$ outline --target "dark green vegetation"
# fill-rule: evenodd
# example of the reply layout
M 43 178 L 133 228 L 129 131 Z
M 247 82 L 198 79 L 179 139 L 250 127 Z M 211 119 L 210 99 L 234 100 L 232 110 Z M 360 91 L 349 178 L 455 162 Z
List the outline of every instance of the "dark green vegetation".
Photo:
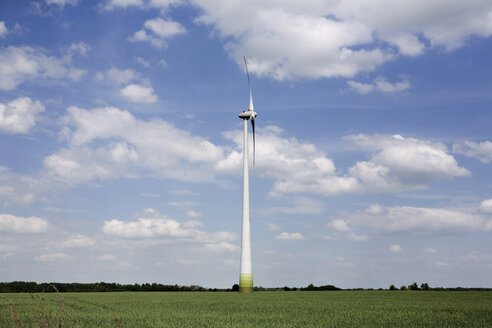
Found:
M 207 293 L 192 292 L 186 293 L 169 292 L 139 293 L 135 292 L 97 293 L 30 294 L 26 293 L 1 295 L 11 300 L 12 307 L 4 300 L 0 300 L 0 327 L 23 327 L 11 318 L 13 307 L 26 327 L 47 326 L 39 324 L 41 309 L 43 318 L 49 318 L 53 324 L 48 327 L 57 327 L 61 311 L 63 311 L 62 327 L 490 327 L 492 320 L 492 291 L 470 291 L 466 292 L 438 291 L 425 292 L 419 291 L 345 291 L 315 292 L 259 292 L 248 295 L 227 292 Z M 63 296 L 63 307 L 59 302 Z M 41 302 L 41 298 L 45 298 L 46 302 Z
M 185 286 L 157 284 L 159 283 L 129 284 L 107 283 L 103 282 L 93 283 L 42 283 L 19 281 L 11 282 L 0 282 L 0 293 L 30 293 L 53 292 L 57 291 L 62 292 L 120 292 L 127 291 L 150 292 L 162 291 L 169 292 L 179 292 L 200 291 L 204 292 L 231 291 L 239 291 L 239 285 L 235 284 L 230 289 L 205 288 L 197 285 Z M 304 290 L 309 291 L 342 290 L 332 285 L 316 286 L 312 284 L 304 288 L 289 287 L 275 288 L 254 287 L 254 291 L 273 291 L 278 290 L 291 291 Z

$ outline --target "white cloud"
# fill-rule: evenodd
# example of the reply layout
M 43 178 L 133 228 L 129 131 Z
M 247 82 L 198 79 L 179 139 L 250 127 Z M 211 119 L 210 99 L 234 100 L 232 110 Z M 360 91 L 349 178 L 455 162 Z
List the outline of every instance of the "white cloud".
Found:
M 116 262 L 118 260 L 117 257 L 112 254 L 106 253 L 108 254 L 103 254 L 99 256 L 95 257 L 96 260 L 102 262 Z
M 355 91 L 360 94 L 367 94 L 373 91 L 374 89 L 374 85 L 372 84 L 363 83 L 354 81 L 347 81 L 347 83 L 351 89 Z
M 191 0 L 193 4 L 202 9 L 198 22 L 212 26 L 226 42 L 225 49 L 241 66 L 242 55 L 246 54 L 250 63 L 250 71 L 260 75 L 266 75 L 280 80 L 304 78 L 312 79 L 337 76 L 352 77 L 361 72 L 370 71 L 398 55 L 416 56 L 424 53 L 429 42 L 433 46 L 443 46 L 449 50 L 459 47 L 471 36 L 487 37 L 492 35 L 492 11 L 487 0 L 478 0 L 471 3 L 457 0 L 418 1 L 406 0 L 395 2 L 384 0 L 369 1 L 363 0 L 321 1 L 317 0 L 308 0 L 303 2 L 270 0 L 239 3 L 226 0 Z
M 117 68 L 113 66 L 113 67 L 105 72 L 105 74 L 99 74 L 100 78 L 101 79 L 106 78 L 110 80 L 112 82 L 119 85 L 125 84 L 137 78 L 137 74 L 134 70 L 130 69 L 120 70 Z
M 29 97 L 20 97 L 6 104 L 0 103 L 0 132 L 9 133 L 17 133 L 24 134 L 28 133 L 31 128 L 35 126 L 38 114 L 44 111 L 45 107 L 38 101 L 33 102 Z
M 177 221 L 165 218 L 155 219 L 148 219 L 142 218 L 137 221 L 129 222 L 125 222 L 114 219 L 110 221 L 104 221 L 103 232 L 108 235 L 126 238 L 149 238 L 157 236 L 176 237 L 187 237 L 191 236 L 192 231 L 188 229 L 183 229 Z
M 436 249 L 432 248 L 427 248 L 425 251 L 425 253 L 432 254 L 436 253 L 437 251 Z
M 0 214 L 0 232 L 26 233 L 40 233 L 45 232 L 49 229 L 49 225 L 47 221 L 43 219 L 36 217 L 27 217 L 29 218 L 19 217 L 8 214 Z
M 391 245 L 389 248 L 390 251 L 394 253 L 398 253 L 402 251 L 402 249 L 400 245 Z
M 35 79 L 59 80 L 68 78 L 69 80 L 76 81 L 80 79 L 86 72 L 86 70 L 78 69 L 72 67 L 72 60 L 70 55 L 59 58 L 52 56 L 46 55 L 42 48 L 35 48 L 28 46 L 22 46 L 18 47 L 12 46 L 0 49 L 0 90 L 10 91 L 16 88 L 20 84 Z
M 338 231 L 348 231 L 350 230 L 347 224 L 344 220 L 339 219 L 337 220 L 332 220 L 328 225 L 328 227 L 330 227 Z
M 489 199 L 482 201 L 479 206 L 479 210 L 481 213 L 488 214 L 492 214 L 492 199 Z
M 213 165 L 223 157 L 223 150 L 205 139 L 191 135 L 186 131 L 178 129 L 171 124 L 159 119 L 148 121 L 139 120 L 130 113 L 113 107 L 100 108 L 91 111 L 75 107 L 69 107 L 67 121 L 71 128 L 69 146 L 45 158 L 44 163 L 44 174 L 52 179 L 59 179 L 71 183 L 110 178 L 147 176 L 176 179 L 186 181 L 211 181 L 215 175 Z
M 91 238 L 90 237 L 79 234 L 72 234 L 70 238 L 63 242 L 60 246 L 66 248 L 87 248 L 93 246 L 96 242 Z
M 278 127 L 268 126 L 257 131 L 257 140 L 261 140 L 256 149 L 255 175 L 274 177 L 275 181 L 269 195 L 278 196 L 287 193 L 308 193 L 329 196 L 345 193 L 378 193 L 425 189 L 433 180 L 471 175 L 468 170 L 459 166 L 444 144 L 409 138 L 405 138 L 399 135 L 356 135 L 345 138 L 354 143 L 364 151 L 372 153 L 370 160 L 359 162 L 349 169 L 349 174 L 342 175 L 337 171 L 333 162 L 314 145 L 300 142 L 293 138 L 285 138 L 281 136 L 282 131 Z M 219 173 L 240 173 L 242 165 L 242 133 L 238 131 L 226 131 L 223 136 L 235 142 L 236 146 L 225 158 L 217 163 L 216 168 Z M 287 213 L 293 210 L 304 211 L 310 207 L 304 201 L 296 205 L 286 208 L 263 209 L 264 213 Z M 311 208 L 310 213 L 318 214 L 325 209 L 320 202 L 316 207 Z
M 384 77 L 378 76 L 374 81 L 374 82 L 369 84 L 352 81 L 348 81 L 347 83 L 351 88 L 351 89 L 360 94 L 367 94 L 373 91 L 379 91 L 385 93 L 390 93 L 399 92 L 410 88 L 410 84 L 407 80 L 403 80 L 399 82 L 392 83 L 387 81 Z
M 35 198 L 35 194 L 42 194 L 45 186 L 47 185 L 41 183 L 35 178 L 25 175 L 17 174 L 12 172 L 8 169 L 0 166 L 0 198 L 4 199 L 4 206 L 13 205 L 25 205 L 32 202 Z
M 199 218 L 203 216 L 202 214 L 198 212 L 193 210 L 190 210 L 186 212 L 186 215 L 191 218 Z
M 144 26 L 145 29 L 139 30 L 129 37 L 129 40 L 133 42 L 150 42 L 154 46 L 160 48 L 165 47 L 167 44 L 166 40 L 168 40 L 178 35 L 186 33 L 186 29 L 179 23 L 171 20 L 165 20 L 161 18 L 157 18 L 145 21 Z
M 0 38 L 1 38 L 8 34 L 8 30 L 7 29 L 4 21 L 0 21 Z
M 474 158 L 479 160 L 483 163 L 492 163 L 492 142 L 488 141 L 480 142 L 479 143 L 471 141 L 463 141 L 465 142 L 454 144 L 453 147 L 453 151 L 454 153 L 463 155 L 467 157 Z
M 186 29 L 182 25 L 177 22 L 173 21 L 167 21 L 160 18 L 155 18 L 157 19 L 148 20 L 144 23 L 144 27 L 149 30 L 159 37 L 168 39 L 177 35 L 186 33 Z
M 344 219 L 352 225 L 365 226 L 375 229 L 390 232 L 405 232 L 415 234 L 462 232 L 478 230 L 482 229 L 485 230 L 487 222 L 480 215 L 467 213 L 454 210 L 430 208 L 406 207 L 402 206 L 390 207 L 386 207 L 376 204 L 362 211 L 346 214 Z
M 35 258 L 34 260 L 38 262 L 64 262 L 69 259 L 68 255 L 67 255 L 63 253 L 50 253 L 46 254 L 43 254 Z
M 331 195 L 352 191 L 358 186 L 355 178 L 337 176 L 335 167 L 332 161 L 312 144 L 302 143 L 294 138 L 284 138 L 280 136 L 282 131 L 279 127 L 270 126 L 257 130 L 257 139 L 262 141 L 257 143 L 256 154 L 255 173 L 264 176 L 269 176 L 276 179 L 270 195 L 277 196 L 286 193 L 310 192 L 314 194 Z M 224 133 L 225 137 L 233 141 L 236 145 L 235 149 L 231 151 L 227 157 L 217 163 L 216 167 L 219 173 L 240 173 L 242 165 L 242 131 L 229 131 Z
M 278 225 L 273 223 L 269 223 L 268 225 L 267 223 L 267 229 L 272 232 L 277 232 L 281 230 L 281 227 Z
M 209 243 L 204 245 L 203 248 L 208 251 L 215 252 L 235 252 L 239 250 L 239 246 L 232 244 L 228 242 L 221 242 L 219 243 Z
M 352 232 L 350 234 L 349 232 L 346 236 L 350 241 L 357 242 L 363 242 L 368 241 L 369 237 L 367 235 L 363 234 L 361 234 L 359 235 Z
M 142 65 L 147 68 L 150 68 L 151 66 L 150 62 L 140 57 L 137 57 L 135 58 L 138 64 L 139 62 Z
M 281 232 L 280 234 L 276 236 L 276 239 L 281 240 L 303 240 L 305 239 L 303 235 L 300 233 L 296 233 L 298 232 L 293 233 Z
M 386 80 L 385 78 L 380 76 L 375 79 L 374 82 L 376 90 L 378 90 L 385 93 L 396 92 L 402 91 L 407 89 L 410 88 L 410 84 L 407 80 L 403 80 L 399 82 L 392 83 L 387 81 Z
M 132 102 L 141 103 L 152 103 L 156 102 L 158 98 L 154 93 L 154 89 L 151 87 L 146 87 L 136 84 L 131 84 L 120 90 L 120 94 Z
M 120 238 L 141 239 L 157 238 L 158 239 L 166 239 L 170 238 L 182 240 L 186 240 L 192 242 L 199 242 L 207 244 L 219 244 L 215 247 L 227 248 L 227 245 L 220 243 L 230 241 L 236 238 L 235 234 L 223 231 L 219 232 L 211 233 L 196 229 L 195 226 L 190 226 L 169 218 L 159 213 L 152 209 L 145 209 L 145 217 L 140 218 L 135 221 L 126 222 L 114 219 L 109 221 L 104 221 L 103 231 L 106 235 Z M 212 248 L 216 246 L 208 246 Z
M 85 43 L 81 41 L 78 43 L 73 43 L 70 48 L 71 51 L 80 53 L 81 56 L 86 57 L 87 57 L 87 53 L 91 48 L 90 46 Z
M 149 3 L 150 6 L 157 8 L 166 8 L 171 5 L 174 5 L 179 4 L 184 2 L 181 0 L 150 0 Z
M 195 228 L 202 227 L 204 226 L 202 222 L 198 220 L 188 220 L 190 221 L 186 221 L 181 225 L 185 228 Z
M 144 30 L 139 30 L 129 37 L 128 40 L 134 42 L 148 42 L 152 44 L 154 46 L 158 48 L 162 48 L 168 44 L 163 40 L 157 37 L 153 36 L 149 34 Z
M 45 2 L 49 5 L 53 5 L 51 4 L 57 5 L 62 7 L 66 5 L 67 4 L 73 5 L 77 5 L 78 1 L 79 0 L 45 0 Z
M 104 9 L 109 10 L 113 10 L 119 8 L 125 9 L 131 7 L 142 9 L 153 8 L 161 9 L 165 9 L 169 6 L 179 4 L 183 2 L 182 0 L 145 0 L 147 1 L 141 0 L 109 0 L 103 7 Z
M 137 7 L 141 7 L 145 6 L 143 0 L 109 0 L 105 6 L 103 7 L 108 10 L 112 10 L 119 7 L 120 8 L 125 8 L 133 6 Z
M 351 175 L 359 179 L 363 189 L 369 192 L 385 192 L 393 190 L 412 189 L 420 189 L 425 188 L 427 184 L 436 179 L 464 176 L 469 176 L 470 172 L 464 168 L 460 167 L 454 157 L 448 153 L 446 146 L 442 144 L 394 135 L 375 135 L 371 136 L 359 134 L 347 138 L 365 150 L 375 152 L 370 161 L 358 162 L 350 170 Z

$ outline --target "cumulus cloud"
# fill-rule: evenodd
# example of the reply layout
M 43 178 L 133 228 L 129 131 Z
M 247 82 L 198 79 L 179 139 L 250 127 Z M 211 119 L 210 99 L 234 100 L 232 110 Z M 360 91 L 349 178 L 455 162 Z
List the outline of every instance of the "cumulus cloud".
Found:
M 147 20 L 144 24 L 144 29 L 138 31 L 129 37 L 129 40 L 133 42 L 149 42 L 154 46 L 160 48 L 165 47 L 167 44 L 166 40 L 168 40 L 178 35 L 186 33 L 186 29 L 179 23 L 171 20 L 165 20 L 161 18 L 156 18 L 151 20 Z
M 135 58 L 137 62 L 138 63 L 142 65 L 147 68 L 150 68 L 151 66 L 150 62 L 140 57 L 137 57 Z
M 465 141 L 464 142 L 458 143 L 453 145 L 453 151 L 454 153 L 463 155 L 467 157 L 474 158 L 479 160 L 483 163 L 487 164 L 492 162 L 492 142 L 488 141 L 481 142 Z
M 104 73 L 100 73 L 95 77 L 100 80 L 105 79 L 107 79 L 112 82 L 119 85 L 128 83 L 133 80 L 137 77 L 137 73 L 134 70 L 130 69 L 120 70 L 117 68 L 113 66 L 112 68 L 108 70 L 103 74 Z
M 402 251 L 402 249 L 400 245 L 391 245 L 389 248 L 390 251 L 394 253 L 398 253 Z
M 46 253 L 48 254 L 43 254 L 35 258 L 34 260 L 38 262 L 64 262 L 68 260 L 70 258 L 64 253 Z
M 87 57 L 87 55 L 88 51 L 92 48 L 89 45 L 81 41 L 77 43 L 73 43 L 70 47 L 70 51 L 72 51 L 72 53 L 78 53 L 83 57 Z
M 392 83 L 387 81 L 384 77 L 379 76 L 375 79 L 373 83 L 362 83 L 354 81 L 348 81 L 347 83 L 352 90 L 360 94 L 367 94 L 373 91 L 379 91 L 385 93 L 390 93 L 399 92 L 410 88 L 410 84 L 408 80 L 403 80 L 399 82 Z
M 280 231 L 281 227 L 279 225 L 272 223 L 270 223 L 267 225 L 267 229 L 272 232 L 276 232 Z
M 37 118 L 39 113 L 44 111 L 45 107 L 38 101 L 33 102 L 29 97 L 20 97 L 6 104 L 0 103 L 0 132 L 15 134 L 27 134 L 31 128 L 35 126 Z
M 0 90 L 10 91 L 14 89 L 20 84 L 35 79 L 44 79 L 53 80 L 68 79 L 72 81 L 77 81 L 87 72 L 85 70 L 72 67 L 72 59 L 70 55 L 62 57 L 49 56 L 43 48 L 35 48 L 28 46 L 22 46 L 18 47 L 12 46 L 4 48 L 0 48 Z
M 347 223 L 343 220 L 340 219 L 336 220 L 332 220 L 328 225 L 328 227 L 330 227 L 338 231 L 348 231 L 350 230 Z
M 45 232 L 49 229 L 49 225 L 47 221 L 43 219 L 36 217 L 27 217 L 29 218 L 20 217 L 8 214 L 0 214 L 0 232 L 26 233 L 28 234 Z
M 45 0 L 45 2 L 49 5 L 57 5 L 62 7 L 66 5 L 67 4 L 73 5 L 77 5 L 78 1 L 79 0 Z
M 492 199 L 489 199 L 482 201 L 479 206 L 479 210 L 481 213 L 488 214 L 492 214 Z
M 270 195 L 277 196 L 286 193 L 310 192 L 314 194 L 331 195 L 352 191 L 356 188 L 358 183 L 355 178 L 337 176 L 335 166 L 332 160 L 326 157 L 324 153 L 317 149 L 315 145 L 301 142 L 294 138 L 285 138 L 281 136 L 282 130 L 277 127 L 272 126 L 262 129 L 258 129 L 258 140 L 261 140 L 261 147 L 257 147 L 255 170 L 260 176 L 269 176 L 276 179 Z M 225 137 L 233 141 L 236 145 L 235 149 L 230 152 L 227 157 L 217 163 L 216 168 L 220 173 L 240 173 L 242 165 L 242 131 L 229 131 L 224 133 Z
M 144 5 L 144 1 L 142 0 L 109 0 L 104 7 L 107 10 L 112 10 L 116 8 L 125 8 L 134 6 L 139 7 L 143 7 Z
M 137 103 L 152 103 L 156 102 L 158 98 L 154 93 L 154 89 L 151 87 L 146 87 L 136 84 L 131 84 L 120 90 L 120 94 L 130 101 Z
M 375 204 L 362 211 L 346 214 L 344 219 L 352 225 L 363 226 L 369 227 L 378 230 L 390 232 L 403 232 L 415 234 L 445 233 L 485 230 L 487 222 L 483 217 L 477 214 L 473 214 L 454 210 L 435 208 L 424 208 L 403 206 L 387 207 Z
M 0 38 L 1 38 L 8 34 L 8 30 L 7 29 L 4 21 L 0 21 Z
M 360 181 L 363 190 L 377 192 L 407 189 L 423 189 L 429 183 L 436 179 L 458 177 L 471 175 L 468 170 L 459 166 L 456 160 L 448 151 L 447 147 L 443 144 L 420 140 L 413 138 L 405 138 L 399 135 L 375 135 L 371 136 L 360 134 L 347 137 L 362 149 L 375 153 L 369 161 L 357 162 L 350 170 L 351 175 Z
M 427 45 L 442 46 L 449 50 L 458 48 L 471 36 L 487 37 L 492 35 L 492 10 L 487 0 L 479 0 L 471 2 L 439 0 L 438 1 L 408 0 L 394 2 L 383 0 L 372 1 L 358 0 L 328 1 L 308 0 L 303 2 L 270 0 L 239 3 L 226 0 L 190 0 L 193 4 L 203 11 L 196 21 L 213 27 L 226 42 L 225 49 L 241 66 L 242 54 L 247 55 L 251 72 L 281 80 L 305 78 L 310 79 L 341 76 L 350 78 L 361 72 L 370 71 L 398 55 L 415 56 L 425 53 Z
M 93 246 L 96 242 L 91 238 L 90 237 L 79 234 L 74 234 L 68 239 L 59 245 L 62 247 L 67 248 L 87 248 Z
M 132 177 L 147 176 L 176 179 L 184 181 L 211 181 L 214 176 L 213 165 L 223 157 L 223 149 L 200 137 L 190 135 L 187 131 L 178 129 L 171 124 L 159 119 L 149 121 L 139 120 L 129 112 L 110 107 L 88 110 L 75 107 L 69 107 L 67 120 L 71 130 L 68 148 L 63 149 L 45 158 L 44 163 L 44 174 L 56 178 L 72 183 L 76 183 L 97 179 L 101 180 L 120 177 Z
M 134 221 L 127 222 L 114 219 L 109 221 L 105 221 L 102 229 L 105 234 L 109 236 L 113 236 L 119 238 L 142 239 L 148 239 L 152 238 L 161 239 L 168 239 L 170 238 L 195 242 L 199 242 L 215 246 L 208 246 L 211 248 L 227 248 L 227 244 L 220 244 L 223 242 L 228 242 L 236 238 L 235 234 L 223 231 L 211 233 L 196 229 L 196 226 L 190 226 L 169 218 L 152 209 L 145 209 L 145 216 Z
M 203 216 L 202 214 L 196 211 L 192 210 L 188 210 L 186 213 L 187 216 L 191 218 L 199 218 Z
M 171 5 L 175 5 L 184 2 L 181 0 L 110 0 L 102 7 L 107 10 L 112 10 L 120 8 L 120 9 L 124 9 L 133 7 L 137 8 L 142 9 L 152 8 L 165 9 Z
M 221 242 L 219 243 L 209 243 L 204 245 L 203 248 L 204 250 L 214 252 L 235 252 L 239 250 L 239 246 L 232 244 L 228 242 Z
M 305 239 L 303 235 L 302 234 L 297 232 L 293 233 L 282 232 L 276 236 L 276 239 L 281 240 L 303 240 Z
M 0 199 L 4 199 L 4 206 L 13 205 L 25 205 L 32 202 L 35 198 L 37 194 L 42 194 L 46 184 L 41 183 L 38 179 L 27 175 L 23 175 L 15 173 L 8 169 L 0 166 Z
M 356 234 L 352 232 L 351 232 L 346 235 L 346 236 L 350 241 L 357 242 L 364 242 L 369 240 L 369 238 L 367 235 L 363 234 Z

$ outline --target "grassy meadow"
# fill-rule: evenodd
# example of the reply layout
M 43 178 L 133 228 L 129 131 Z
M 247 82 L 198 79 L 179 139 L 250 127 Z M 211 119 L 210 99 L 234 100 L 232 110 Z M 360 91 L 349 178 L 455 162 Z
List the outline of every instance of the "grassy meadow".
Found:
M 0 294 L 0 327 L 189 327 L 492 327 L 492 292 L 488 291 L 349 291 L 305 292 L 258 292 L 248 295 L 226 292 L 131 292 L 40 294 L 19 293 L 13 294 Z

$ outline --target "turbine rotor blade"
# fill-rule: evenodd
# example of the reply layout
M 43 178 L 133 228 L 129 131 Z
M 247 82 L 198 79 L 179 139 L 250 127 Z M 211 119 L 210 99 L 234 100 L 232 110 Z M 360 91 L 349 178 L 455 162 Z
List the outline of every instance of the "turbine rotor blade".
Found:
M 247 62 L 245 56 L 243 56 L 246 70 L 247 72 L 248 84 L 250 87 L 250 80 L 249 73 L 247 65 Z M 251 91 L 251 86 L 250 89 Z
M 249 71 L 247 65 L 246 57 L 244 56 L 243 55 L 246 70 L 247 72 L 248 83 L 249 89 L 250 98 L 250 102 L 248 110 L 253 111 L 254 111 L 252 96 L 251 83 L 249 75 Z
M 254 117 L 251 121 L 252 126 L 253 142 L 253 167 L 255 164 L 255 120 Z

